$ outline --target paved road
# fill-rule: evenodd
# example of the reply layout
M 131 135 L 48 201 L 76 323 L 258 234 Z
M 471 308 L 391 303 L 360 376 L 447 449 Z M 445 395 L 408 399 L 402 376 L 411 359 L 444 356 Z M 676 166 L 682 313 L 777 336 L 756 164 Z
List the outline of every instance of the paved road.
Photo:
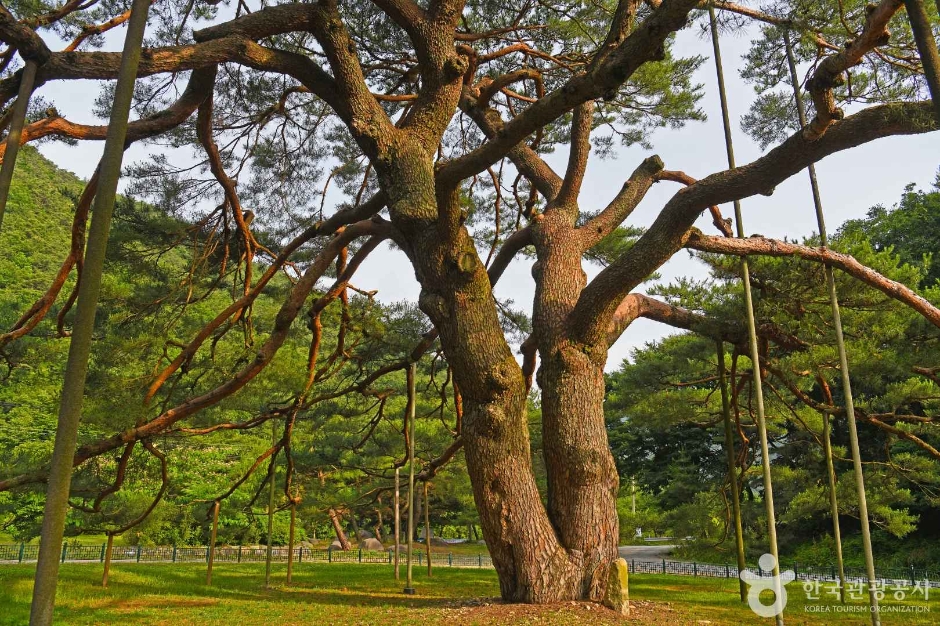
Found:
M 619 551 L 621 556 L 629 561 L 632 559 L 639 562 L 652 562 L 659 561 L 667 557 L 676 546 L 669 544 L 651 544 L 649 545 L 642 545 L 620 546 Z

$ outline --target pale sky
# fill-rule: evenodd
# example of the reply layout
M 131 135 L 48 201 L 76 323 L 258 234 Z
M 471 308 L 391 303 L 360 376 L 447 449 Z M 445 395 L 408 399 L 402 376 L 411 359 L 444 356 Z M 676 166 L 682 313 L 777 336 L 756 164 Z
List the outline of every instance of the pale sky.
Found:
M 894 205 L 908 182 L 925 188 L 932 183 L 940 161 L 936 134 L 884 139 L 832 156 L 816 165 L 830 232 L 847 219 L 862 216 L 874 204 Z M 682 170 L 698 179 L 727 167 L 710 40 L 700 38 L 697 27 L 679 32 L 674 53 L 677 57 L 699 54 L 707 58 L 695 79 L 705 85 L 705 96 L 700 105 L 710 118 L 705 122 L 694 122 L 679 130 L 659 130 L 653 137 L 654 150 L 650 152 L 638 146 L 620 150 L 616 159 L 590 161 L 581 197 L 581 208 L 594 211 L 606 205 L 640 161 L 652 153 L 661 155 L 668 169 Z M 775 237 L 799 238 L 817 231 L 807 177 L 799 174 L 779 186 L 771 197 L 758 196 L 743 202 L 746 233 Z M 750 36 L 725 34 L 721 40 L 731 111 L 737 163 L 741 166 L 761 156 L 761 149 L 740 130 L 740 121 L 756 95 L 737 73 L 750 44 Z M 401 252 L 383 248 L 372 254 L 359 270 L 354 284 L 363 289 L 377 289 L 382 301 L 416 300 L 419 288 L 409 263 Z M 63 81 L 44 85 L 38 93 L 53 101 L 61 114 L 74 122 L 101 124 L 90 112 L 99 87 L 94 81 Z M 60 167 L 89 178 L 101 154 L 104 142 L 85 142 L 73 147 L 51 142 L 39 146 L 39 150 Z M 499 298 L 513 298 L 517 307 L 530 309 L 534 291 L 529 260 L 517 258 L 495 288 Z M 607 370 L 616 369 L 633 348 L 673 332 L 666 326 L 640 319 L 629 328 L 611 350 Z M 653 188 L 627 223 L 647 227 L 679 185 L 661 182 Z M 681 251 L 660 270 L 665 283 L 679 276 L 704 276 L 704 267 Z M 144 159 L 151 147 L 136 145 L 125 154 L 125 164 Z M 125 31 L 122 27 L 112 32 L 105 49 L 119 50 Z M 548 160 L 563 172 L 566 151 L 561 148 Z M 699 226 L 708 233 L 713 230 L 709 218 L 702 218 Z M 734 215 L 730 207 L 722 207 L 725 217 Z M 591 277 L 598 270 L 585 266 Z

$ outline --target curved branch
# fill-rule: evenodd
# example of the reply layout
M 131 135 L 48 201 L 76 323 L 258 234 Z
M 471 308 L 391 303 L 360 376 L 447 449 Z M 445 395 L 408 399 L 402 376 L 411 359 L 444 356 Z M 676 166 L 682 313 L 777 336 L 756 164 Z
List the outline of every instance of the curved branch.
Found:
M 836 105 L 832 89 L 844 83 L 844 72 L 859 63 L 865 55 L 879 46 L 885 45 L 891 36 L 887 26 L 889 21 L 903 5 L 903 0 L 882 0 L 878 5 L 869 7 L 867 21 L 862 33 L 842 50 L 825 58 L 818 66 L 806 85 L 815 107 L 816 115 L 812 122 L 803 131 L 809 139 L 817 139 L 823 135 L 834 121 L 842 119 L 844 114 Z
M 667 204 L 652 225 L 630 250 L 601 272 L 582 292 L 569 318 L 569 331 L 572 338 L 588 346 L 605 345 L 608 325 L 619 303 L 636 287 L 684 245 L 690 229 L 699 215 L 710 206 L 745 198 L 759 193 L 768 194 L 778 184 L 828 155 L 888 136 L 922 133 L 938 129 L 929 102 L 897 103 L 871 107 L 835 123 L 823 137 L 813 142 L 798 131 L 782 144 L 750 164 L 713 174 L 677 192 Z
M 231 395 L 243 387 L 262 371 L 272 359 L 286 339 L 291 326 L 311 290 L 340 250 L 353 240 L 363 235 L 392 236 L 390 225 L 379 217 L 351 225 L 331 240 L 294 286 L 278 313 L 269 337 L 259 350 L 255 359 L 224 383 L 201 395 L 190 398 L 181 404 L 140 425 L 102 440 L 81 446 L 76 452 L 73 461 L 74 466 L 103 453 L 134 441 L 150 438 L 165 431 L 175 423 Z M 45 480 L 48 468 L 33 473 L 20 475 L 0 482 L 0 492 L 22 485 Z
M 499 136 L 487 142 L 479 148 L 442 166 L 438 171 L 438 178 L 446 185 L 455 186 L 460 181 L 481 172 L 504 156 L 527 137 L 584 102 L 597 98 L 619 87 L 641 66 L 649 60 L 663 57 L 666 37 L 686 26 L 689 12 L 697 5 L 697 0 L 665 0 L 657 10 L 635 30 L 594 69 L 571 78 L 562 86 L 529 107 L 523 112 L 505 124 Z
M 732 222 L 730 218 L 723 218 L 720 210 L 718 206 L 712 205 L 708 209 L 711 214 L 714 226 L 726 237 L 733 237 Z M 688 186 L 698 181 L 682 171 L 662 170 L 656 176 L 656 182 L 665 180 L 679 183 Z
M 627 218 L 643 199 L 650 188 L 657 179 L 657 174 L 663 169 L 664 165 L 660 157 L 654 155 L 644 160 L 636 169 L 622 187 L 620 191 L 604 210 L 577 230 L 581 240 L 581 247 L 586 250 L 591 248 L 612 232 Z
M 740 256 L 755 255 L 778 257 L 792 256 L 825 264 L 837 268 L 890 297 L 910 307 L 940 329 L 940 309 L 905 285 L 884 276 L 859 262 L 850 255 L 839 253 L 826 248 L 817 248 L 756 236 L 743 239 L 708 236 L 693 230 L 684 247 L 701 251 Z

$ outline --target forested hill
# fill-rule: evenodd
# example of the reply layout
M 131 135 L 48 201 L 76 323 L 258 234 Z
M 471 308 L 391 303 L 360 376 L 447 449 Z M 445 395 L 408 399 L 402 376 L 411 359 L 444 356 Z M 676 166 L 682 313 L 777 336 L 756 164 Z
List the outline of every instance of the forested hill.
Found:
M 9 328 L 28 306 L 45 292 L 69 250 L 71 225 L 76 201 L 83 188 L 83 182 L 73 174 L 57 167 L 42 156 L 33 146 L 21 147 L 0 236 L 3 252 L 0 256 L 0 328 Z
M 383 306 L 372 295 L 352 292 L 346 301 L 335 300 L 319 313 L 322 332 L 314 341 L 310 316 L 301 316 L 292 324 L 283 345 L 266 369 L 243 387 L 139 445 L 119 448 L 81 464 L 75 473 L 67 531 L 71 535 L 120 528 L 143 514 L 159 493 L 157 508 L 124 540 L 157 543 L 204 543 L 208 502 L 222 497 L 220 541 L 244 543 L 263 539 L 262 501 L 257 498 L 267 476 L 273 426 L 281 437 L 286 430 L 281 407 L 289 405 L 306 383 L 311 344 L 319 345 L 314 391 L 326 400 L 298 410 L 291 432 L 291 474 L 288 480 L 284 453 L 277 454 L 278 508 L 287 507 L 287 491 L 300 500 L 298 533 L 331 533 L 330 510 L 354 527 L 372 528 L 392 518 L 389 498 L 375 497 L 377 486 L 387 488 L 402 452 L 405 378 L 401 368 L 391 369 L 362 394 L 336 393 L 373 371 L 402 358 L 427 329 L 424 317 L 411 305 Z M 242 246 L 229 212 L 218 210 L 194 224 L 143 203 L 120 197 L 114 211 L 78 444 L 100 442 L 227 383 L 259 354 L 302 264 L 274 275 L 245 315 L 231 315 L 146 404 L 147 388 L 184 346 L 242 294 L 245 279 Z M 51 456 L 62 376 L 68 352 L 76 269 L 69 264 L 73 220 L 85 183 L 57 167 L 28 145 L 20 152 L 0 242 L 0 481 L 37 473 Z M 454 402 L 441 403 L 449 378 L 435 347 L 417 367 L 427 386 L 418 394 L 417 454 L 424 466 L 454 444 Z M 461 452 L 436 476 L 431 518 L 439 533 L 446 524 L 463 530 L 477 521 Z M 44 482 L 33 480 L 18 488 L 0 492 L 0 541 L 35 539 L 41 522 Z M 128 469 L 119 490 L 96 503 L 97 496 L 112 489 L 121 463 Z M 275 542 L 286 539 L 287 513 L 276 514 Z M 258 254 L 251 283 L 256 285 L 270 258 Z M 166 454 L 168 476 L 164 490 L 159 458 L 147 446 Z M 60 288 L 49 298 L 58 275 Z

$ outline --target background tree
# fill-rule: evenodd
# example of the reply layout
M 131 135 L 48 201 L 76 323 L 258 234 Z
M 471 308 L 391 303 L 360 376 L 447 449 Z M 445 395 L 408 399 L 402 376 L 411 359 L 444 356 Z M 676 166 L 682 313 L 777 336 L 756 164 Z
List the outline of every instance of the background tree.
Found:
M 844 275 L 837 286 L 844 305 L 848 344 L 859 401 L 856 408 L 863 434 L 864 458 L 872 467 L 868 489 L 884 563 L 925 565 L 929 556 L 917 547 L 932 540 L 937 507 L 937 389 L 931 364 L 937 361 L 935 328 L 913 311 Z M 775 485 L 781 494 L 781 536 L 790 556 L 808 553 L 807 536 L 829 545 L 827 481 L 821 442 L 823 412 L 832 416 L 840 508 L 846 521 L 858 515 L 846 448 L 845 418 L 833 380 L 839 364 L 831 342 L 832 327 L 825 313 L 827 298 L 819 267 L 790 259 L 760 259 L 754 266 L 753 283 L 764 344 Z M 722 462 L 720 409 L 713 342 L 700 335 L 685 333 L 646 346 L 609 378 L 607 410 L 612 447 L 622 476 L 635 476 L 665 510 L 666 523 L 677 536 L 693 536 L 708 545 L 730 543 L 726 472 Z M 938 302 L 937 280 L 928 278 L 932 259 L 919 251 L 920 233 L 930 229 L 932 217 L 926 208 L 933 193 L 907 189 L 895 209 L 873 208 L 868 219 L 847 221 L 833 241 L 833 247 L 905 285 L 919 285 L 930 302 Z M 699 255 L 712 272 L 707 281 L 682 280 L 657 290 L 671 302 L 730 326 L 743 326 L 735 270 L 722 257 Z M 731 356 L 732 386 L 745 515 L 751 539 L 761 538 L 760 487 L 749 374 L 741 359 L 743 348 L 739 345 Z M 856 545 L 855 523 L 849 522 L 848 545 Z M 897 242 L 893 245 L 875 245 L 873 240 Z M 905 545 L 891 538 L 911 537 Z

